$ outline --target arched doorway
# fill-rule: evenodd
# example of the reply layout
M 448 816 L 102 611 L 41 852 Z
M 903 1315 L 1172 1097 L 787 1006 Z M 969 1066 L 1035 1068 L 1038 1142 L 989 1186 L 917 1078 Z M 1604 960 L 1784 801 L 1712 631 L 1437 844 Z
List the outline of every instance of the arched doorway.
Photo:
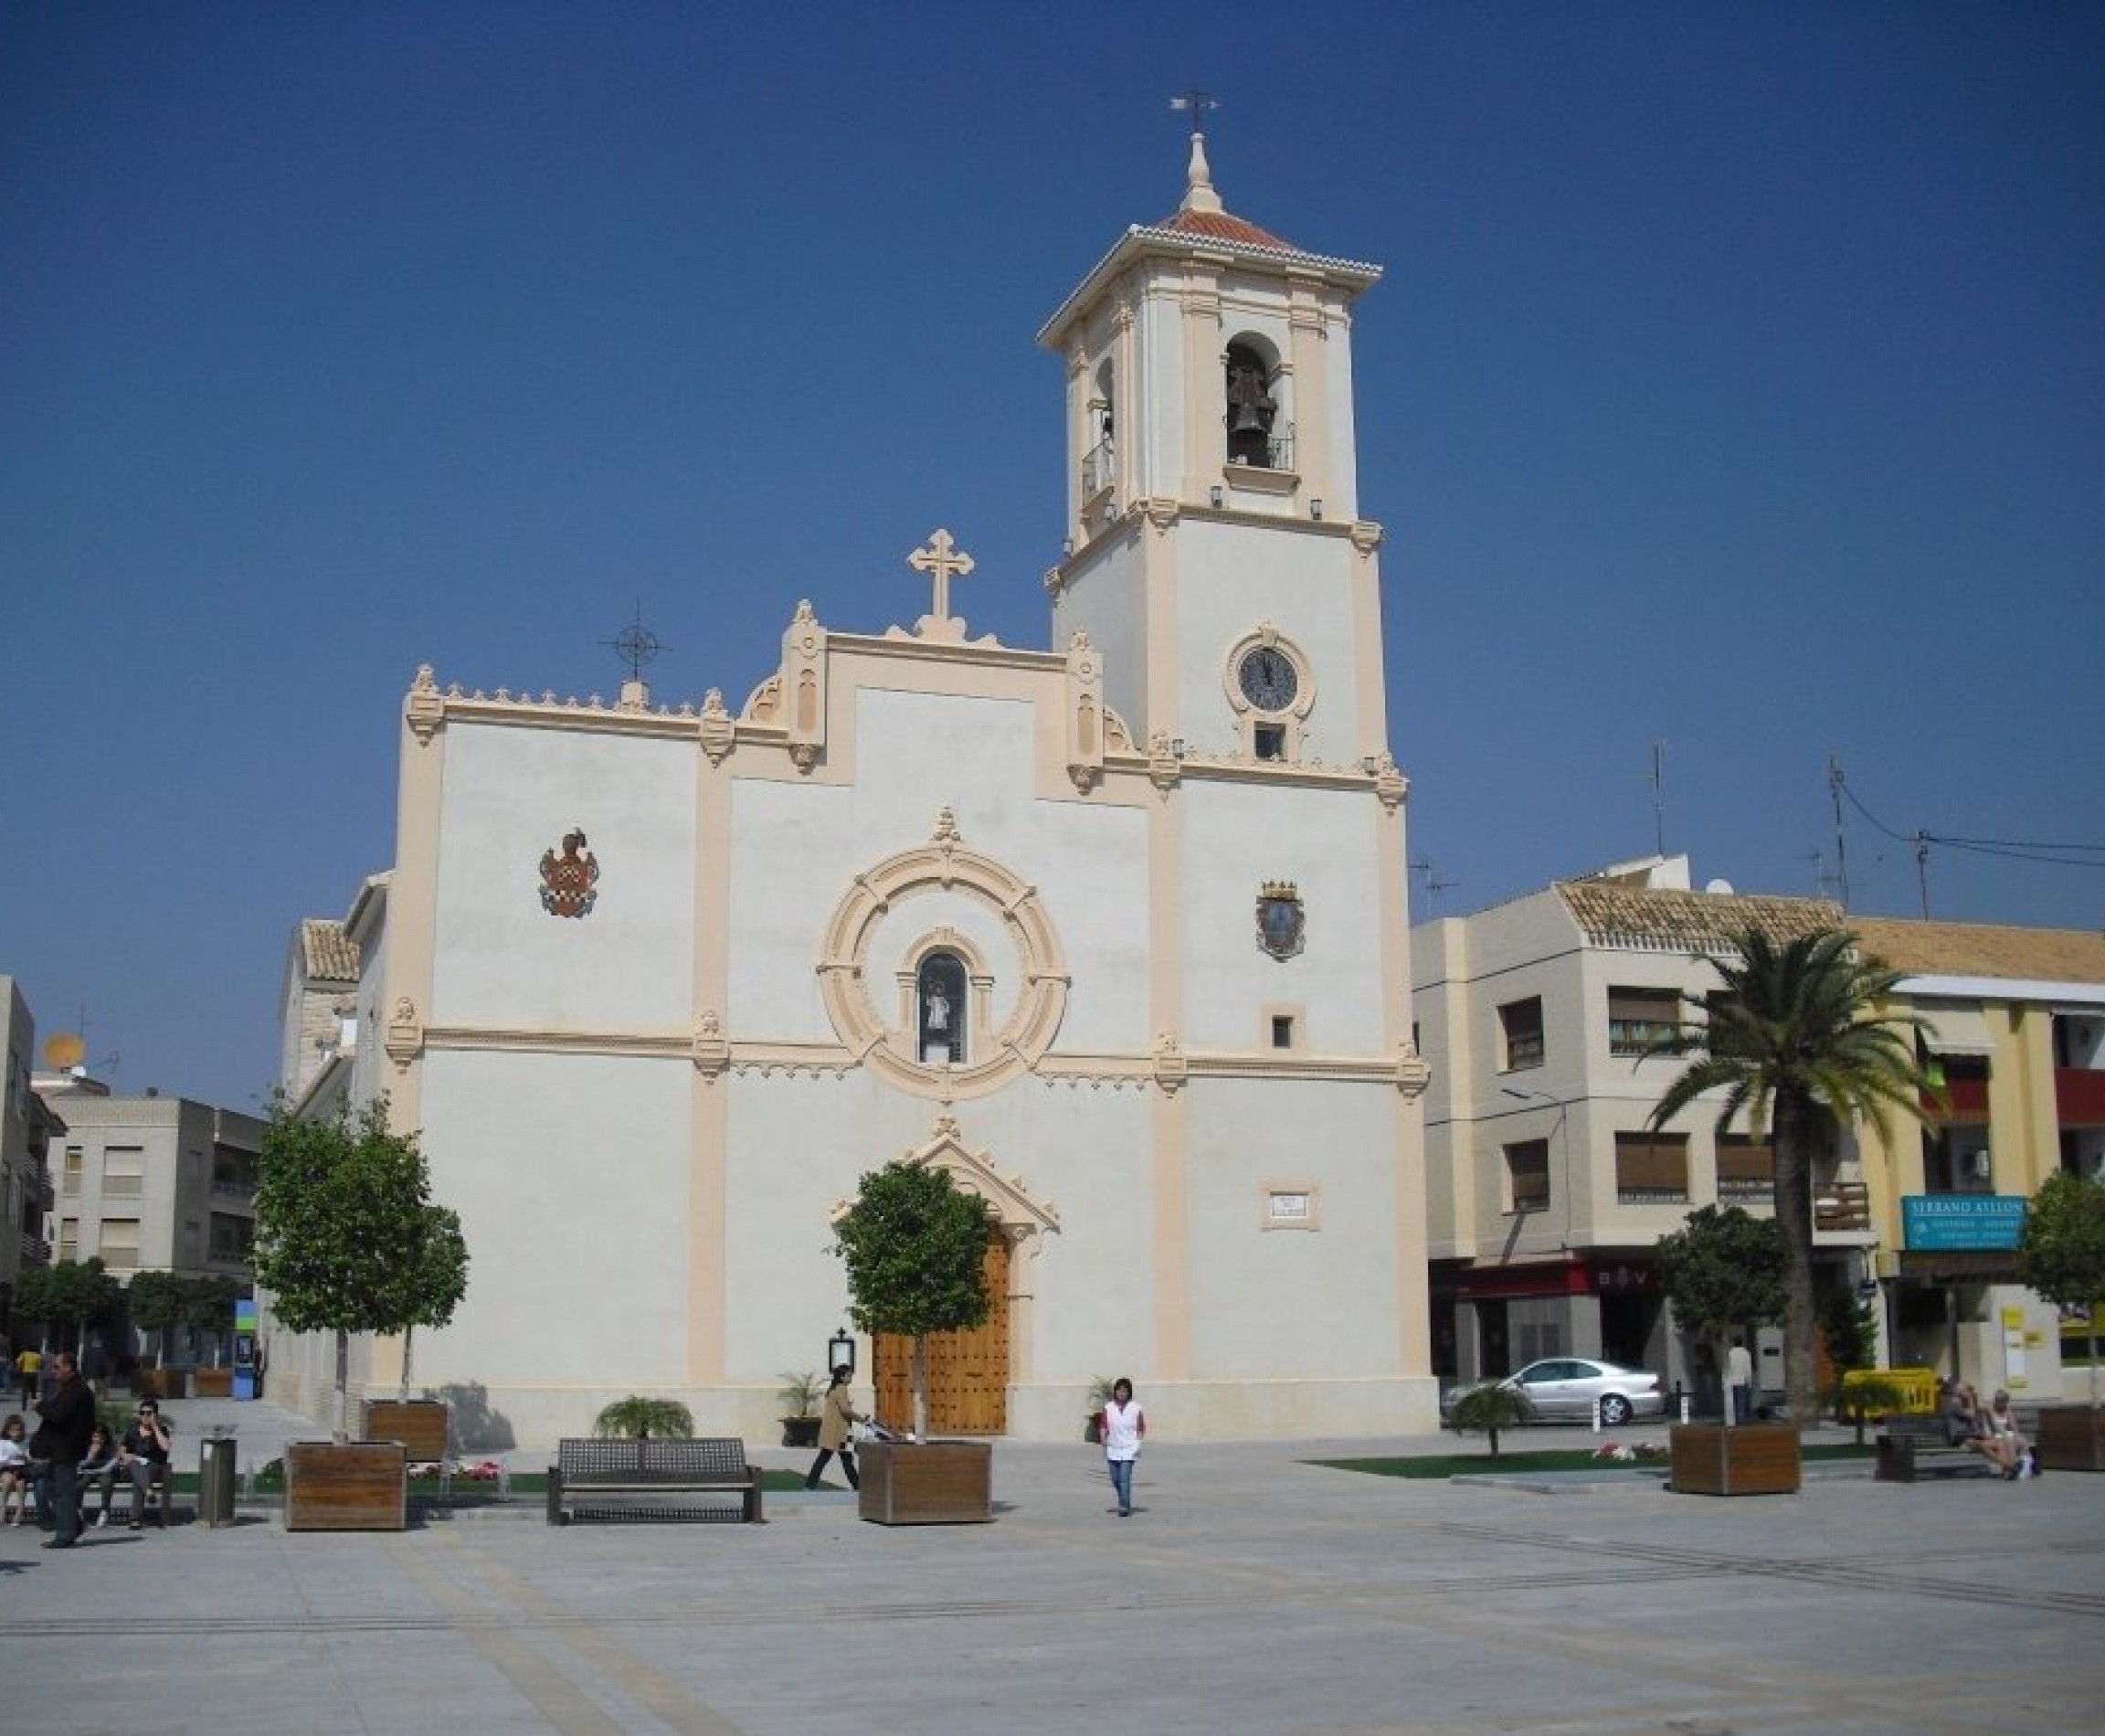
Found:
M 929 1430 L 943 1434 L 1002 1434 L 1007 1428 L 1006 1400 L 1010 1377 L 1010 1241 L 998 1228 L 989 1237 L 982 1277 L 992 1305 L 987 1320 L 978 1328 L 931 1335 L 926 1340 L 929 1389 Z M 902 1335 L 878 1334 L 873 1345 L 875 1414 L 885 1425 L 904 1431 L 915 1417 L 911 1376 L 911 1339 Z

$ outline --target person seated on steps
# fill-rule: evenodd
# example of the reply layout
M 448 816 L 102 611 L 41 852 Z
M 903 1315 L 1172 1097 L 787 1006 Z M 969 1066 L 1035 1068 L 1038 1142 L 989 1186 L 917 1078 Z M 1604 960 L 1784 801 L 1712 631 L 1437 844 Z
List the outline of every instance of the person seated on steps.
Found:
M 1994 1394 L 1983 1420 L 1989 1437 L 2004 1444 L 2012 1467 L 2006 1474 L 2013 1477 L 2027 1477 L 2037 1475 L 2036 1458 L 2030 1443 L 2018 1427 L 2016 1420 L 2011 1410 L 2008 1392 L 1999 1389 Z
M 150 1489 L 157 1484 L 162 1489 L 162 1505 L 156 1511 L 157 1524 L 165 1529 L 168 1473 L 171 1444 L 167 1426 L 161 1415 L 158 1401 L 150 1397 L 140 1400 L 136 1415 L 126 1429 L 120 1449 L 119 1467 L 132 1484 L 133 1495 L 129 1528 L 136 1531 L 143 1528 Z

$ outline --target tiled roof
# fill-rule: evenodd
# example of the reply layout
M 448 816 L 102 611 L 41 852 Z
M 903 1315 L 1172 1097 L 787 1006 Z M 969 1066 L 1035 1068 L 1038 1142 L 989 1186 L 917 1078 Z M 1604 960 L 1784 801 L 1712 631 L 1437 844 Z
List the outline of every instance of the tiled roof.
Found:
M 1862 917 L 1851 921 L 1866 949 L 1894 969 L 1909 974 L 2105 984 L 2105 935 L 2088 931 Z
M 1250 222 L 1223 211 L 1216 213 L 1181 209 L 1153 226 L 1153 228 L 1296 254 L 1302 249 Z
M 338 921 L 310 918 L 301 922 L 301 941 L 306 980 L 354 983 L 358 979 L 360 965 L 359 949 Z
M 1759 927 L 1778 941 L 1787 941 L 1843 925 L 1842 908 L 1831 901 L 1634 887 L 1597 881 L 1557 882 L 1556 890 L 1589 941 L 1595 945 L 1685 953 L 1728 950 L 1749 927 Z

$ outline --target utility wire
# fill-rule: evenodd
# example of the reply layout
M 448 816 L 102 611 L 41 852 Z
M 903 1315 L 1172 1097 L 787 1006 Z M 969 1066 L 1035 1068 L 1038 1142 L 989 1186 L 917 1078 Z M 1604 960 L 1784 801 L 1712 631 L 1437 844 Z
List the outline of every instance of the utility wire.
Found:
M 1906 834 L 1891 828 L 1872 812 L 1839 777 L 1835 781 L 1853 809 L 1877 831 L 1896 842 L 1918 847 L 1930 844 L 2009 859 L 2058 865 L 2094 868 L 2105 867 L 2105 844 L 2070 843 L 1962 837 L 1922 831 Z M 2087 855 L 2100 858 L 2095 861 L 2083 860 Z

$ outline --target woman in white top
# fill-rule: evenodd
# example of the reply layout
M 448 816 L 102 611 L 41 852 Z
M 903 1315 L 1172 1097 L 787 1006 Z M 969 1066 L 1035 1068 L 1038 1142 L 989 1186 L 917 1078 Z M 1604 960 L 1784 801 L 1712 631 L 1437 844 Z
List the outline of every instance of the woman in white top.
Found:
M 1117 1510 L 1119 1517 L 1129 1517 L 1132 1511 L 1132 1477 L 1147 1427 L 1143 1408 L 1134 1400 L 1131 1381 L 1122 1377 L 1115 1381 L 1111 1401 L 1105 1405 L 1102 1434 L 1111 1483 L 1118 1501 Z

